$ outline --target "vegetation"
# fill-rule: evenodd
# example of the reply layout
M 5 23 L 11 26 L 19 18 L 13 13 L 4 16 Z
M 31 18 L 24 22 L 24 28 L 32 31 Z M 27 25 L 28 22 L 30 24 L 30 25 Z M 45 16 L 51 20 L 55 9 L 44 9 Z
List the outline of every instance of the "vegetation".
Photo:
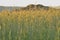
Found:
M 60 40 L 60 10 L 56 9 L 51 9 L 53 8 L 46 10 L 47 9 L 43 10 L 45 9 L 39 9 L 41 10 L 37 9 L 33 10 L 34 9 L 26 10 L 18 10 L 20 11 L 15 10 L 11 11 L 5 10 L 1 12 L 0 13 L 0 40 Z

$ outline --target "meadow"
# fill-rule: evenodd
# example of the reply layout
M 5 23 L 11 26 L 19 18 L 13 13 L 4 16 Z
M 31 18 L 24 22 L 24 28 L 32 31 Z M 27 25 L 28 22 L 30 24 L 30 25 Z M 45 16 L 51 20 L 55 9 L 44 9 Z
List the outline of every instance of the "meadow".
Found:
M 60 40 L 60 10 L 51 9 L 47 10 L 42 9 L 40 10 L 25 10 L 15 11 L 11 11 L 11 12 L 7 10 L 1 11 L 0 14 L 0 40 Z

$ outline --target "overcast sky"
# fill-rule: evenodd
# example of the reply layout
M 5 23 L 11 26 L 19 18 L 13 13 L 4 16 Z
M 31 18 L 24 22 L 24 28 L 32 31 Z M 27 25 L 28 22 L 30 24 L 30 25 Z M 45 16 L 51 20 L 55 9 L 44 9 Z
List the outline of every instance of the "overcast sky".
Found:
M 0 6 L 25 6 L 29 4 L 42 4 L 48 6 L 60 6 L 60 0 L 0 0 Z

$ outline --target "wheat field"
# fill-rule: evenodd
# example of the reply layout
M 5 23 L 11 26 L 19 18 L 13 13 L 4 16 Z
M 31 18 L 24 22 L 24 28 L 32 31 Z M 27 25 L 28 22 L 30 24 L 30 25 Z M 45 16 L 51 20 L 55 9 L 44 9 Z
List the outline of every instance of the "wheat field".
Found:
M 26 10 L 14 11 L 10 11 L 12 12 L 5 10 L 1 12 L 0 13 L 0 40 L 60 40 L 60 10 L 51 9 L 47 10 L 46 10 L 40 9 L 42 10 Z

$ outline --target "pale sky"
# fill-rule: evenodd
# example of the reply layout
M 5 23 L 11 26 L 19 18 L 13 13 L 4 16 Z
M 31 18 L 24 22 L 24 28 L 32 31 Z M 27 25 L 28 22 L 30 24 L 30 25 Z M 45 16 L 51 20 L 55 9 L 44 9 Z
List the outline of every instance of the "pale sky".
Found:
M 0 6 L 25 6 L 29 4 L 42 4 L 48 6 L 60 6 L 60 0 L 0 0 Z

